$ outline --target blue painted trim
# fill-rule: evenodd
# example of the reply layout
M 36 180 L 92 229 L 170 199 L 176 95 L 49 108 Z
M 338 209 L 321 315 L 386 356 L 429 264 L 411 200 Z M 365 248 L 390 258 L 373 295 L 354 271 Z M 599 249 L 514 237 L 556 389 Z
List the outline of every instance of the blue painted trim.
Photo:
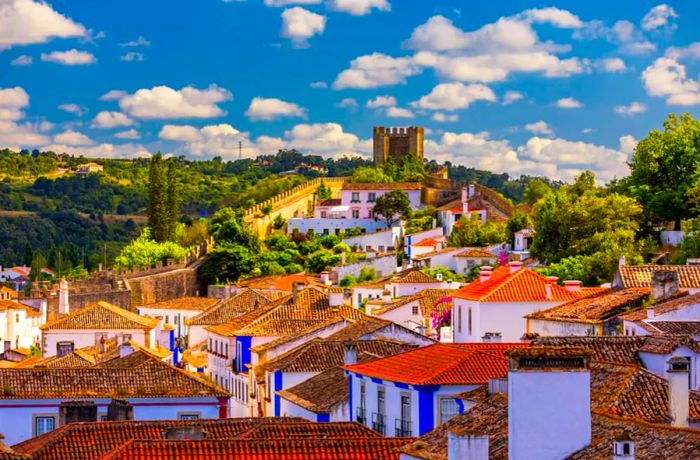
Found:
M 175 349 L 175 341 L 174 330 L 170 330 L 169 333 L 169 347 L 170 351 L 174 351 Z
M 201 368 L 197 368 L 197 372 L 200 373 L 200 372 L 204 372 L 204 368 L 203 367 Z
M 238 365 L 240 371 L 243 371 L 246 363 L 250 363 L 252 362 L 250 349 L 252 345 L 252 336 L 236 336 L 236 341 L 234 344 L 234 356 L 236 356 L 236 342 L 241 344 L 241 359 Z
M 330 414 L 317 414 L 317 422 L 330 422 Z
M 281 414 L 281 397 L 276 392 L 283 389 L 283 374 L 280 370 L 275 370 L 273 374 L 274 382 L 274 415 L 279 417 Z
M 348 379 L 349 391 L 349 401 L 348 399 L 349 407 L 349 421 L 354 421 L 355 414 L 353 406 L 353 376 L 349 375 Z
M 440 386 L 424 386 L 418 390 L 418 404 L 419 430 L 418 435 L 421 436 L 435 428 L 435 413 L 434 409 L 435 391 Z
M 383 384 L 383 380 L 379 378 L 371 377 L 370 377 L 372 382 L 375 383 L 379 384 Z
M 173 365 L 178 364 L 180 360 L 179 355 L 179 349 L 177 348 L 176 347 L 173 351 L 172 359 L 173 363 Z
M 459 398 L 454 398 L 458 407 L 459 413 L 459 414 L 463 414 L 465 409 L 463 400 Z
M 394 382 L 395 387 L 405 389 L 409 389 L 409 385 L 405 383 L 399 382 Z

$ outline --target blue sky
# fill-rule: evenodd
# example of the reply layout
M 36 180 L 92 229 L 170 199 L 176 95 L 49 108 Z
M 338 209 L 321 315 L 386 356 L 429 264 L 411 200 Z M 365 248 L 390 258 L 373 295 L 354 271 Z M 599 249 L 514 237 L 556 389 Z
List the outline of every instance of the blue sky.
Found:
M 700 31 L 700 9 L 694 1 L 663 3 L 640 1 L 497 2 L 366 0 L 129 1 L 66 1 L 0 0 L 0 146 L 38 148 L 107 157 L 131 157 L 159 150 L 195 158 L 237 158 L 241 141 L 245 158 L 290 147 L 327 156 L 370 153 L 372 125 L 427 127 L 426 157 L 509 174 L 540 174 L 567 180 L 583 169 L 593 169 L 603 181 L 623 175 L 636 140 L 660 125 L 667 113 L 688 111 L 697 116 L 700 105 Z

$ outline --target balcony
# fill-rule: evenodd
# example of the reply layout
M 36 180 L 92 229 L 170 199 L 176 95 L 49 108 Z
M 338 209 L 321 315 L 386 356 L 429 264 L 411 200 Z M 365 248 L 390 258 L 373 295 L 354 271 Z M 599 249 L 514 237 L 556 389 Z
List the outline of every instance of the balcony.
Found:
M 384 435 L 386 434 L 386 423 L 385 421 L 386 417 L 384 414 L 376 413 L 372 413 L 372 429 Z
M 399 419 L 395 419 L 395 437 L 408 437 L 412 436 L 412 429 L 411 422 L 407 420 Z
M 362 424 L 366 424 L 366 409 L 363 407 L 357 407 L 356 410 L 356 421 Z

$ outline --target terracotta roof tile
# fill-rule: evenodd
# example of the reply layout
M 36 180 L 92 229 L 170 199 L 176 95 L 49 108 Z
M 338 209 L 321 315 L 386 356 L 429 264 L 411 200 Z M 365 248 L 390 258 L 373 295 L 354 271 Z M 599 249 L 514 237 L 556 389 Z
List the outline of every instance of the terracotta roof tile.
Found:
M 446 247 L 436 250 L 430 252 L 412 256 L 412 259 L 417 260 L 423 260 L 431 258 L 437 255 L 443 255 L 449 253 L 455 253 L 454 255 L 455 257 L 462 248 L 450 247 Z
M 42 325 L 41 329 L 45 331 L 55 329 L 67 330 L 74 329 L 95 329 L 99 330 L 110 329 L 118 329 L 122 330 L 135 329 L 151 329 L 156 327 L 158 320 L 147 316 L 142 316 L 119 307 L 104 301 L 99 301 L 89 306 L 46 324 Z
M 652 333 L 681 335 L 700 336 L 700 321 L 642 321 L 640 325 L 648 326 Z
M 526 318 L 543 320 L 572 322 L 599 323 L 617 316 L 627 311 L 631 308 L 639 308 L 648 297 L 650 293 L 649 288 L 628 288 L 626 289 L 604 290 L 591 295 L 575 299 L 554 307 L 527 315 Z
M 422 185 L 418 182 L 403 182 L 381 183 L 361 183 L 345 182 L 342 187 L 342 190 L 420 190 Z
M 336 367 L 327 370 L 306 380 L 299 384 L 285 390 L 276 391 L 281 397 L 305 409 L 315 413 L 329 413 L 335 406 L 349 401 L 349 392 L 348 379 L 341 367 Z
M 391 283 L 439 283 L 440 281 L 433 277 L 424 273 L 420 270 L 416 269 L 411 269 L 398 273 L 391 278 Z
M 301 272 L 301 273 L 281 275 L 269 275 L 251 278 L 238 282 L 239 287 L 245 287 L 257 289 L 275 290 L 291 292 L 293 288 L 294 283 L 303 283 L 306 285 L 311 285 L 318 281 L 318 277 Z
M 265 304 L 276 301 L 290 294 L 289 292 L 281 291 L 271 291 L 252 289 L 247 288 L 229 298 L 225 299 L 210 309 L 186 320 L 186 324 L 191 325 L 213 325 L 220 324 L 231 321 L 245 313 L 253 310 Z
M 455 292 L 453 297 L 471 300 L 490 302 L 532 302 L 565 301 L 573 300 L 582 296 L 581 292 L 570 291 L 557 284 L 550 284 L 545 277 L 536 273 L 529 268 L 523 267 L 511 274 L 511 266 L 502 266 L 494 269 L 488 280 L 481 282 L 479 278 Z M 547 285 L 551 285 L 551 295 L 547 296 Z
M 417 301 L 423 318 L 431 318 L 432 313 L 437 310 L 441 313 L 452 308 L 452 294 L 456 290 L 444 289 L 425 289 L 415 295 L 400 297 L 395 299 L 391 302 L 386 304 L 380 303 L 378 308 L 372 311 L 372 315 L 382 315 L 388 312 L 396 309 L 409 303 Z
M 687 295 L 654 304 L 653 307 L 655 316 L 679 310 L 693 305 L 700 304 L 700 293 L 692 295 Z M 643 309 L 621 316 L 622 319 L 628 321 L 639 321 L 647 318 L 647 311 Z
M 217 304 L 221 300 L 213 297 L 180 297 L 175 299 L 144 305 L 139 308 L 165 309 L 194 310 L 205 311 Z
M 651 287 L 651 279 L 655 271 L 673 271 L 678 273 L 679 285 L 681 289 L 695 288 L 700 287 L 700 266 L 688 265 L 623 265 L 618 267 L 618 271 L 619 277 L 624 287 Z
M 135 367 L 115 368 L 24 368 L 0 369 L 0 399 L 29 399 L 87 397 L 123 397 L 127 396 L 148 397 L 174 397 L 223 396 L 227 394 L 219 387 L 151 357 L 145 362 Z
M 507 375 L 508 363 L 503 353 L 505 349 L 528 346 L 524 343 L 509 343 L 496 345 L 490 344 L 453 344 L 436 343 L 421 348 L 368 362 L 344 366 L 346 370 L 356 373 L 382 379 L 417 385 L 444 384 L 486 384 L 490 378 L 501 377 Z
M 497 256 L 491 253 L 484 249 L 480 248 L 467 248 L 467 249 L 454 256 L 456 257 L 473 258 L 480 258 L 485 259 L 490 258 L 497 259 Z
M 292 418 L 282 423 L 259 423 L 237 436 L 237 439 L 288 439 L 311 438 L 338 438 L 353 439 L 382 438 L 381 434 L 357 422 L 348 422 L 314 423 L 306 420 L 302 421 L 297 419 Z
M 534 340 L 531 345 L 564 346 L 578 346 L 586 348 L 592 352 L 591 360 L 641 365 L 642 363 L 638 354 L 639 349 L 643 346 L 647 338 L 640 336 L 587 337 L 568 336 L 566 337 L 541 337 Z
M 321 206 L 336 206 L 341 205 L 342 200 L 339 198 L 329 198 L 331 199 L 326 199 L 320 200 L 318 205 Z

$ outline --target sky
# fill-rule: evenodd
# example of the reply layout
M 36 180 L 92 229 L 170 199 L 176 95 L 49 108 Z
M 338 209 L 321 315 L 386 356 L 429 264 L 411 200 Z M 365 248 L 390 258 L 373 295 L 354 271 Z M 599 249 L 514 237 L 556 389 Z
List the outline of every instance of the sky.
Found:
M 570 181 L 581 170 L 592 169 L 603 182 L 629 174 L 627 164 L 636 142 L 652 129 L 660 129 L 668 112 L 700 114 L 700 5 L 694 0 L 663 3 L 643 1 L 470 2 L 453 0 L 150 0 L 146 1 L 116 0 L 0 0 L 0 147 L 52 150 L 97 157 L 128 158 L 148 155 L 156 151 L 198 159 L 219 156 L 227 160 L 253 157 L 287 147 L 328 157 L 371 154 L 372 126 L 425 126 L 427 158 L 513 175 L 530 174 Z

